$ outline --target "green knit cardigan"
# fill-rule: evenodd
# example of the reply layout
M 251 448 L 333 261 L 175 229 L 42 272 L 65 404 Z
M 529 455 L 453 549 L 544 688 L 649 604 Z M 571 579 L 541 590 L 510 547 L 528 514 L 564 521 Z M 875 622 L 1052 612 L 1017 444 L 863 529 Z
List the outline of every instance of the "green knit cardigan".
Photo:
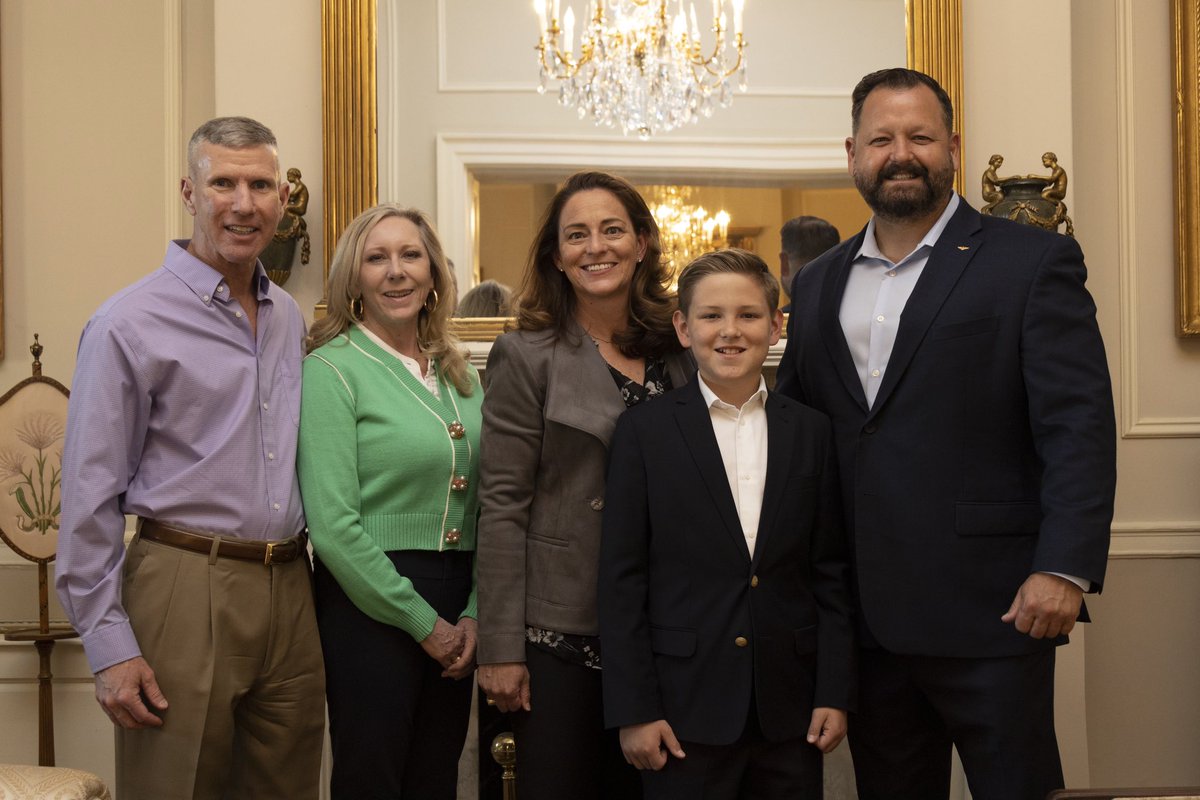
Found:
M 357 607 L 374 619 L 401 628 L 419 642 L 431 634 L 438 615 L 394 567 L 385 552 L 396 550 L 475 550 L 478 509 L 476 496 L 482 392 L 477 372 L 471 367 L 474 391 L 465 398 L 439 373 L 440 400 L 398 360 L 356 326 L 312 352 L 304 361 L 297 469 L 313 550 Z M 475 585 L 459 617 L 477 617 Z

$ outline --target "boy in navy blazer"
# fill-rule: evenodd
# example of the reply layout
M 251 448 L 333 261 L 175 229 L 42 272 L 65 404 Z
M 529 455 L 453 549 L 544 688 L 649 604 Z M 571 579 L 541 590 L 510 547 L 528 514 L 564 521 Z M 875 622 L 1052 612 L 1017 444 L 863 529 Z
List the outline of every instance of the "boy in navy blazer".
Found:
M 698 361 L 699 378 L 655 403 L 633 408 L 619 419 L 612 441 L 600 560 L 599 603 L 606 725 L 619 728 L 625 758 L 641 770 L 647 798 L 821 798 L 821 757 L 841 742 L 854 698 L 854 652 L 845 543 L 841 520 L 831 427 L 825 415 L 767 390 L 761 372 L 769 348 L 780 338 L 779 285 L 759 256 L 732 248 L 707 254 L 692 262 L 680 276 L 676 332 Z

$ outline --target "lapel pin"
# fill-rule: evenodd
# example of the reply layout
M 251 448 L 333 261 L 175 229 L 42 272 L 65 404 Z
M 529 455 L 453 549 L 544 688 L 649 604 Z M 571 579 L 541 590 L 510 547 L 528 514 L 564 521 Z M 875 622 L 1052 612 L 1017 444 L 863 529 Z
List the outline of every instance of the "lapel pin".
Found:
M 961 251 L 966 251 L 970 249 L 969 246 L 961 246 L 961 245 L 956 248 Z

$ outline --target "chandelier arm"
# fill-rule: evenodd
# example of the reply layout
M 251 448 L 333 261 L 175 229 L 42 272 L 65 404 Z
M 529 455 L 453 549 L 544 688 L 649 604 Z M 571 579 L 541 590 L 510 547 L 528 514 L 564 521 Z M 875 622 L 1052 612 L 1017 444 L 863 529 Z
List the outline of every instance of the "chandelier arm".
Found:
M 743 59 L 740 53 L 737 61 L 728 70 L 714 69 L 710 62 L 689 61 L 695 79 L 700 85 L 716 86 L 726 79 L 733 76 L 741 66 Z M 700 69 L 716 80 L 710 82 L 706 80 L 706 75 L 699 72 Z
M 573 60 L 571 53 L 565 53 L 556 45 L 547 46 L 543 41 L 535 48 L 539 53 L 539 62 L 542 67 L 553 80 L 568 80 L 574 77 L 584 65 L 591 61 L 594 53 L 594 48 L 589 41 L 582 47 L 580 57 L 578 61 Z M 559 71 L 555 66 L 551 66 L 547 61 L 546 53 L 547 49 L 552 50 L 556 64 L 564 65 L 567 69 L 565 72 Z
M 721 79 L 731 77 L 742 65 L 744 58 L 743 49 L 746 45 L 741 34 L 737 34 L 735 44 L 735 51 L 737 55 L 737 59 L 733 66 L 728 69 L 715 69 L 713 65 L 724 61 L 722 54 L 724 48 L 722 39 L 719 34 L 711 55 L 705 58 L 697 54 L 689 56 L 689 62 L 695 67 L 703 67 L 708 74 Z

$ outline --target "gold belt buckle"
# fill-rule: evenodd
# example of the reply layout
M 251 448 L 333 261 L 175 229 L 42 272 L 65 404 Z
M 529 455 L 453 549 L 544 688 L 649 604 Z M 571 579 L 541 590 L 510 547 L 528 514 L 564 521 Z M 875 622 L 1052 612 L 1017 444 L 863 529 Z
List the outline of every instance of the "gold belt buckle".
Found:
M 268 541 L 266 544 L 266 548 L 264 560 L 264 565 L 268 566 L 272 566 L 273 553 L 276 542 Z

